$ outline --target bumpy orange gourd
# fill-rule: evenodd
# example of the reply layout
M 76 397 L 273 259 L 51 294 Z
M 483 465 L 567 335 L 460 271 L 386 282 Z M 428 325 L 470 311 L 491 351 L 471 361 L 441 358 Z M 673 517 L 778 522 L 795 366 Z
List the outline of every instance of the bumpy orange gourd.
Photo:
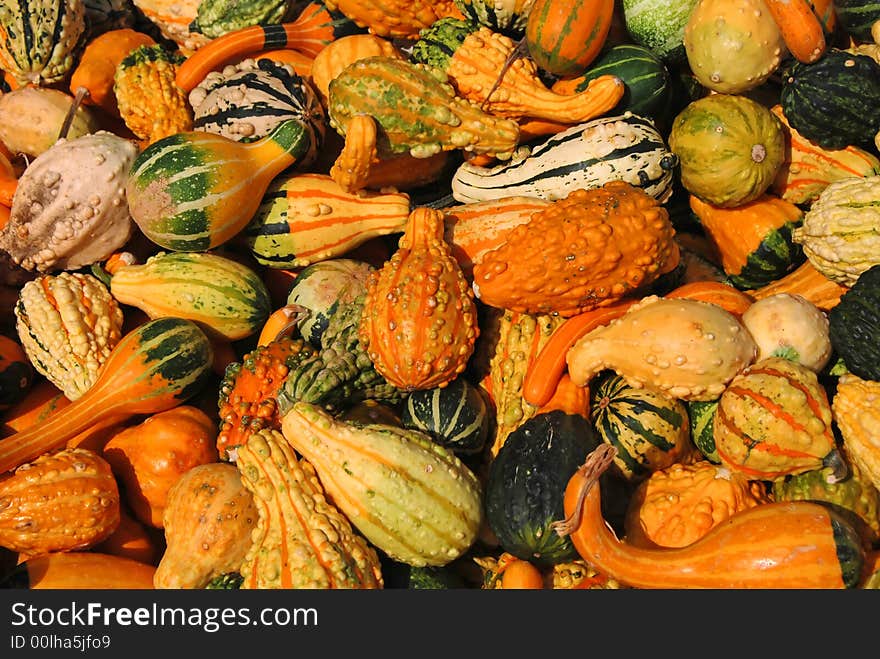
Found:
M 501 246 L 484 254 L 474 267 L 474 290 L 481 301 L 491 306 L 532 313 L 553 313 L 566 317 L 611 304 L 650 282 L 677 264 L 679 254 L 668 212 L 656 199 L 636 187 L 621 181 L 612 181 L 600 188 L 575 190 L 547 208 L 532 215 L 528 222 L 508 232 Z
M 120 520 L 120 496 L 116 481 L 108 463 L 95 452 L 84 449 L 65 449 L 54 454 L 46 454 L 20 467 L 9 477 L 0 483 L 0 546 L 29 556 L 56 551 L 72 551 L 90 548 L 105 539 L 114 531 Z
M 360 26 L 367 27 L 369 31 L 382 37 L 394 37 L 406 39 L 417 39 L 420 30 L 430 26 L 439 18 L 446 16 L 463 17 L 453 0 L 325 0 L 324 4 L 328 9 L 339 11 Z
M 472 353 L 479 330 L 473 293 L 444 238 L 444 213 L 424 206 L 412 210 L 396 251 L 381 269 L 371 273 L 358 335 L 377 371 L 397 387 L 408 390 L 427 389 L 446 385 L 463 371 Z

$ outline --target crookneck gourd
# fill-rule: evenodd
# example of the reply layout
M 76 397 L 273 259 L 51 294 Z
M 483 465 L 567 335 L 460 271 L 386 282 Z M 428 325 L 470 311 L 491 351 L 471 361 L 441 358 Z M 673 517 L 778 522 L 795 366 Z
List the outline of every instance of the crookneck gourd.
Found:
M 611 368 L 635 386 L 653 386 L 673 397 L 688 400 L 711 400 L 719 397 L 729 382 L 755 359 L 758 346 L 737 317 L 716 304 L 688 299 L 667 299 L 652 295 L 644 298 L 629 308 L 625 314 L 606 325 L 591 330 L 570 348 L 566 357 L 569 373 L 576 384 L 585 385 L 602 370 Z
M 376 56 L 360 59 L 343 69 L 329 84 L 328 114 L 330 125 L 345 138 L 345 145 L 331 172 L 335 180 L 348 189 L 362 188 L 371 160 L 407 152 L 415 158 L 425 158 L 443 151 L 459 149 L 476 154 L 489 154 L 503 159 L 511 156 L 519 141 L 519 126 L 515 121 L 492 115 L 480 109 L 477 104 L 457 96 L 446 75 L 440 69 L 387 56 Z M 350 135 L 349 128 L 353 119 L 360 116 L 378 125 L 372 131 L 361 129 Z M 344 186 L 341 177 L 351 169 L 351 181 Z
M 252 589 L 282 588 L 339 589 L 382 588 L 383 582 L 379 560 L 375 550 L 354 530 L 345 514 L 329 500 L 313 466 L 306 459 L 299 459 L 283 434 L 279 430 L 264 429 L 252 435 L 238 451 L 237 465 L 241 473 L 243 484 L 252 495 L 259 519 L 252 535 L 253 542 L 239 570 L 244 579 L 241 588 Z
M 608 112 L 617 105 L 626 90 L 623 82 L 615 76 L 608 75 L 592 81 L 585 90 L 574 94 L 559 94 L 548 88 L 539 76 L 537 64 L 530 58 L 514 58 L 505 70 L 505 63 L 512 58 L 516 43 L 509 37 L 473 22 L 450 18 L 442 18 L 421 32 L 412 50 L 412 61 L 431 65 L 444 71 L 460 97 L 479 103 L 482 108 L 494 115 L 516 119 L 533 118 L 572 124 L 584 122 Z
M 673 237 L 675 232 L 666 210 L 659 201 L 632 185 L 621 181 L 612 181 L 599 188 L 574 190 L 567 197 L 532 215 L 530 221 L 507 232 L 502 245 L 484 254 L 474 267 L 474 289 L 478 298 L 487 305 L 532 313 L 552 313 L 567 317 L 615 302 L 641 286 L 648 284 L 678 263 L 679 253 Z
M 472 353 L 479 330 L 473 292 L 444 238 L 445 225 L 443 211 L 420 206 L 411 213 L 397 250 L 382 268 L 371 273 L 359 327 L 359 338 L 375 367 L 389 382 L 404 390 L 427 389 L 447 384 L 463 371 Z

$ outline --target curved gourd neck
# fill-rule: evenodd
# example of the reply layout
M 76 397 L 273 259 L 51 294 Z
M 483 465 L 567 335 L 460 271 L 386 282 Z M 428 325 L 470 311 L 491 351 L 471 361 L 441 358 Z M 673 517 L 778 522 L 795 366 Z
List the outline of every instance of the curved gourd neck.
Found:
M 257 166 L 278 165 L 283 169 L 292 164 L 306 154 L 311 145 L 311 135 L 305 123 L 298 119 L 289 119 L 280 123 L 266 136 L 254 142 L 241 145 Z

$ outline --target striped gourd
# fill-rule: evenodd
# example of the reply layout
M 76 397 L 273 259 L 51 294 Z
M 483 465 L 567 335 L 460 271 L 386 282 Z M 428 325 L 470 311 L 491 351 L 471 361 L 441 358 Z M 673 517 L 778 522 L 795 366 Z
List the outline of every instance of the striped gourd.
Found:
M 880 20 L 880 3 L 876 0 L 834 0 L 834 7 L 837 20 L 849 36 L 858 41 L 869 43 L 872 39 L 872 27 L 876 21 Z
M 837 447 L 832 430 L 832 411 L 824 389 L 811 369 L 781 357 L 769 357 L 758 361 L 743 371 L 731 381 L 719 399 L 714 421 L 714 436 L 716 448 L 721 464 L 754 480 L 770 480 L 826 467 L 834 468 L 833 478 L 839 478 L 845 474 L 845 463 Z
M 685 28 L 690 17 L 700 0 L 621 0 L 621 4 L 625 26 L 628 33 L 636 43 L 649 49 L 668 64 L 686 62 L 687 56 L 684 44 L 684 36 Z
M 261 278 L 249 267 L 235 260 L 214 253 L 160 252 L 142 264 L 126 265 L 114 270 L 110 283 L 110 292 L 119 302 L 142 309 L 151 319 L 172 316 L 193 320 L 211 335 L 232 341 L 248 337 L 258 331 L 266 321 L 271 310 L 269 293 Z
M 687 409 L 682 401 L 671 397 L 650 386 L 637 388 L 629 385 L 623 377 L 614 373 L 608 373 L 597 382 L 591 394 L 590 413 L 591 420 L 602 441 L 616 448 L 614 464 L 620 475 L 630 482 L 641 481 L 655 471 L 682 461 L 691 455 L 690 427 Z
M 536 0 L 529 12 L 524 39 L 531 57 L 541 69 L 555 76 L 569 76 L 581 74 L 597 56 L 603 47 L 609 33 L 615 8 L 615 0 Z
M 215 133 L 240 142 L 253 142 L 266 136 L 285 119 L 298 118 L 309 128 L 311 141 L 309 151 L 301 157 L 296 166 L 300 170 L 309 167 L 314 161 L 324 140 L 326 129 L 326 115 L 317 94 L 311 84 L 296 73 L 290 65 L 275 62 L 270 59 L 252 59 L 248 58 L 219 72 L 212 72 L 189 93 L 188 99 L 193 109 L 193 130 Z
M 477 477 L 452 452 L 437 445 L 424 433 L 391 425 L 350 423 L 335 418 L 319 406 L 299 401 L 282 417 L 282 432 L 294 449 L 313 465 L 330 498 L 372 544 L 396 561 L 415 566 L 448 564 L 463 554 L 476 539 L 483 517 L 481 487 Z
M 852 145 L 839 149 L 824 149 L 804 137 L 789 125 L 782 111 L 781 105 L 777 104 L 770 109 L 782 121 L 786 142 L 785 158 L 771 186 L 771 190 L 783 199 L 794 204 L 810 204 L 818 198 L 822 192 L 830 183 L 844 178 L 873 176 L 880 173 L 880 159 L 869 151 Z
M 602 117 L 574 126 L 551 136 L 539 144 L 521 147 L 510 160 L 494 166 L 484 167 L 465 162 L 455 170 L 451 183 L 453 196 L 458 202 L 467 203 L 518 195 L 535 197 L 552 201 L 565 198 L 572 190 L 598 188 L 611 181 L 620 180 L 637 187 L 663 203 L 672 195 L 674 173 L 678 160 L 650 120 L 627 112 L 621 115 Z
M 513 38 L 518 38 L 523 36 L 530 11 L 536 0 L 454 0 L 455 5 L 466 18 Z
M 689 419 L 691 440 L 694 445 L 706 459 L 714 464 L 719 464 L 720 462 L 715 445 L 714 434 L 714 419 L 718 404 L 718 400 L 708 401 L 686 401 Z
M 670 87 L 670 75 L 663 61 L 649 49 L 639 45 L 626 43 L 614 45 L 603 50 L 582 75 L 572 78 L 562 78 L 553 83 L 551 89 L 560 93 L 580 93 L 587 89 L 590 82 L 603 75 L 614 75 L 623 81 L 625 88 L 624 95 L 614 108 L 617 113 L 628 111 L 644 117 L 654 118 L 667 104 Z
M 402 426 L 426 433 L 438 444 L 451 450 L 458 455 L 476 454 L 482 450 L 488 438 L 492 419 L 485 395 L 481 388 L 473 384 L 465 376 L 459 376 L 446 386 L 420 390 L 411 392 L 405 401 L 401 416 Z
M 152 143 L 137 156 L 129 173 L 126 191 L 131 216 L 146 237 L 161 247 L 176 251 L 206 251 L 228 241 L 246 227 L 258 208 L 262 197 L 274 177 L 306 155 L 311 147 L 311 132 L 305 123 L 296 119 L 288 119 L 279 124 L 269 135 L 255 142 L 243 144 L 212 133 L 193 131 L 171 135 Z
M 371 238 L 402 232 L 410 210 L 410 198 L 406 193 L 363 190 L 357 193 L 347 192 L 328 175 L 316 173 L 301 173 L 278 178 L 270 185 L 253 217 L 243 232 L 243 238 L 258 263 L 273 268 L 289 268 L 306 266 L 323 260 L 337 258 Z
M 45 85 L 61 81 L 72 68 L 76 61 L 74 52 L 86 28 L 85 15 L 85 6 L 82 0 L 60 0 L 56 2 L 41 0 L 26 2 L 19 0 L 1 0 L 0 8 L 0 68 L 12 74 L 20 85 Z

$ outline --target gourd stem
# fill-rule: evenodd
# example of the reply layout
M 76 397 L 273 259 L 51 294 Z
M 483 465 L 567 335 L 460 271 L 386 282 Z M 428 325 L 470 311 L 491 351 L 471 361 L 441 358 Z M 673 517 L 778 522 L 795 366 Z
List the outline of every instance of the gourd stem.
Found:
M 84 86 L 79 86 L 76 91 L 73 101 L 68 111 L 62 124 L 56 141 L 67 137 L 69 131 L 76 113 L 77 112 L 85 97 L 89 94 L 89 90 Z
M 584 478 L 584 483 L 578 494 L 576 505 L 571 515 L 562 520 L 554 522 L 550 525 L 559 536 L 564 537 L 576 531 L 580 524 L 585 498 L 592 488 L 597 482 L 602 473 L 609 467 L 617 453 L 616 447 L 603 443 L 591 452 L 582 466 L 578 470 L 579 474 Z

